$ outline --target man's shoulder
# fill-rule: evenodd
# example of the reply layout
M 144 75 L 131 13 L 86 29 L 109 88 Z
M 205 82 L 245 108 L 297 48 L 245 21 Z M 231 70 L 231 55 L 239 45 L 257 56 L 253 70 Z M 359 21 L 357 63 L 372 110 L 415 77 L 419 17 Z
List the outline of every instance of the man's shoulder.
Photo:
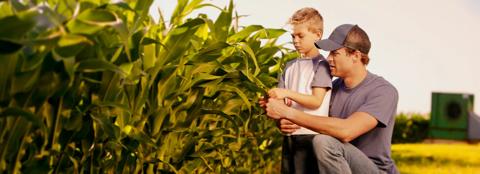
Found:
M 399 93 L 398 92 L 394 85 L 392 84 L 384 78 L 383 77 L 369 72 L 369 74 L 371 77 L 372 75 L 371 80 L 368 84 L 369 88 L 377 90 L 381 89 L 391 91 L 397 93 Z
M 371 74 L 372 76 L 369 82 L 360 90 L 362 94 L 366 95 L 368 98 L 368 96 L 375 97 L 383 96 L 384 98 L 388 98 L 392 100 L 393 101 L 398 101 L 399 95 L 397 90 L 394 85 L 393 85 L 383 77 L 373 74 Z

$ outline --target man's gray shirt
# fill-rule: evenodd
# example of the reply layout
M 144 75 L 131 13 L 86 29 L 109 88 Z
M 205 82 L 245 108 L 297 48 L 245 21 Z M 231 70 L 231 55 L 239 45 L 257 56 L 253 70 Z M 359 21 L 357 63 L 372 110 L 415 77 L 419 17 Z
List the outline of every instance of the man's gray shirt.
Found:
M 343 79 L 339 78 L 333 82 L 332 97 L 330 108 L 330 116 L 344 119 L 356 112 L 365 112 L 376 118 L 378 122 L 377 127 L 351 141 L 350 143 L 355 146 L 363 152 L 381 169 L 389 173 L 398 173 L 391 157 L 391 140 L 398 100 L 398 93 L 395 87 L 383 78 L 372 73 L 368 72 L 366 78 L 354 88 L 350 89 L 345 86 Z

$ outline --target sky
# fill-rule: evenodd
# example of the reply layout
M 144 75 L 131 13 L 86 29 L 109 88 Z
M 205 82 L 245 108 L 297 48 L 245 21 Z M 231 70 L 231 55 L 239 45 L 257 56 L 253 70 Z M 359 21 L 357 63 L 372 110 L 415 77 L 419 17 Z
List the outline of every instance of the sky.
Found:
M 357 24 L 366 31 L 370 38 L 372 45 L 369 56 L 371 60 L 367 68 L 370 72 L 382 76 L 395 86 L 399 93 L 398 112 L 429 113 L 431 108 L 431 92 L 463 93 L 474 94 L 476 98 L 474 109 L 475 113 L 480 114 L 480 1 L 474 0 L 408 0 L 396 1 L 374 0 L 351 1 L 341 0 L 235 0 L 234 4 L 239 15 L 249 15 L 240 19 L 239 25 L 244 26 L 258 24 L 268 28 L 283 28 L 289 31 L 289 27 L 286 23 L 288 19 L 295 11 L 304 7 L 313 7 L 321 13 L 324 19 L 324 33 L 323 38 L 327 38 L 336 26 L 347 23 Z M 164 15 L 168 20 L 176 4 L 176 0 L 155 0 L 149 12 L 157 20 L 159 7 Z M 196 11 L 192 16 L 203 13 L 214 19 L 218 16 L 218 9 L 207 7 Z M 228 0 L 205 0 L 204 2 L 223 7 L 228 4 Z M 291 42 L 290 36 L 286 34 L 279 39 L 279 43 Z M 321 52 L 325 57 L 329 54 L 325 52 Z

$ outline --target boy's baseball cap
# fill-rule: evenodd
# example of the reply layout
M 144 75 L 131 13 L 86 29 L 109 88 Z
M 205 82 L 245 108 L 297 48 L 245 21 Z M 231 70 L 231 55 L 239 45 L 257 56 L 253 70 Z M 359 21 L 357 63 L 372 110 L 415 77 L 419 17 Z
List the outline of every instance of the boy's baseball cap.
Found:
M 327 51 L 331 51 L 339 49 L 343 47 L 346 47 L 351 49 L 358 50 L 363 53 L 368 54 L 369 50 L 366 50 L 352 47 L 350 44 L 346 43 L 346 39 L 349 33 L 354 27 L 358 27 L 358 25 L 348 24 L 344 24 L 339 26 L 331 33 L 331 34 L 328 38 L 328 39 L 319 40 L 315 42 L 315 46 L 320 49 Z

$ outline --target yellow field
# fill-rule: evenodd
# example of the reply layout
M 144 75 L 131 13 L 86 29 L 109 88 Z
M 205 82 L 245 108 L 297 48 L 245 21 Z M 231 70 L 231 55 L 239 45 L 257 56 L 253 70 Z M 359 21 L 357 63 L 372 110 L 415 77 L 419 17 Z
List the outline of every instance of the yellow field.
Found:
M 456 173 L 461 174 L 480 174 L 480 144 L 473 145 L 463 144 L 394 144 L 392 147 L 392 155 L 398 168 L 402 174 L 411 174 L 415 173 L 422 174 L 452 174 Z

